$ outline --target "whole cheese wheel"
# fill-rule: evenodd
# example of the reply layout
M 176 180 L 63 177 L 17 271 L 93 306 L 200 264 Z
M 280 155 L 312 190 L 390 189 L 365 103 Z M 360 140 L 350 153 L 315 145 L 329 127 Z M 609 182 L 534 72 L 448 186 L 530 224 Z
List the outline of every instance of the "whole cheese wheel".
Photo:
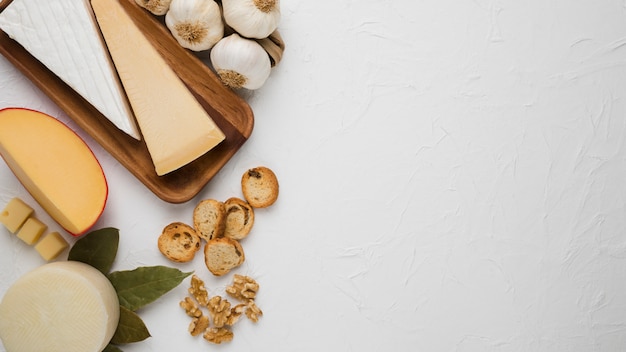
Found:
M 101 352 L 110 341 L 117 327 L 120 310 L 116 292 L 109 280 L 98 270 L 84 263 L 72 261 L 63 261 L 46 264 L 24 275 L 8 289 L 0 304 L 0 337 L 7 352 L 33 352 L 37 351 L 56 352 Z

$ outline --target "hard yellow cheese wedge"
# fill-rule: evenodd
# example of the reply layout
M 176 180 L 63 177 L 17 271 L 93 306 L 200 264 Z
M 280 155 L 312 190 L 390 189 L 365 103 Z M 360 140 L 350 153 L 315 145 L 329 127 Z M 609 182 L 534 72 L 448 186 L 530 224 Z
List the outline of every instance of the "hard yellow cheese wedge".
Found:
M 193 161 L 218 145 L 226 137 L 159 53 L 137 27 L 117 0 L 92 0 L 92 6 L 98 23 L 133 110 L 140 129 L 158 175 L 163 175 L 175 170 Z
M 107 346 L 118 325 L 120 309 L 116 291 L 108 279 L 98 270 L 84 263 L 67 261 L 46 264 L 24 275 L 8 289 L 0 304 L 0 337 L 5 348 L 10 352 L 42 351 L 51 352 L 100 352 Z
M 50 216 L 72 235 L 80 235 L 89 229 L 99 218 L 105 206 L 108 193 L 108 188 L 102 168 L 90 149 L 81 138 L 66 126 L 54 118 L 36 111 L 16 108 L 0 109 L 0 154 L 21 182 Z

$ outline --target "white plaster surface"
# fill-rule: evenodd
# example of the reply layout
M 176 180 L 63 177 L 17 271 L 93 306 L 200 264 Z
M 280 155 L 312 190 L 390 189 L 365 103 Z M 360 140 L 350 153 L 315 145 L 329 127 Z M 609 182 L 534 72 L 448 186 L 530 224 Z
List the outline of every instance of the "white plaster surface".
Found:
M 284 57 L 261 90 L 244 94 L 257 118 L 252 137 L 218 175 L 189 203 L 174 205 L 159 200 L 80 129 L 102 164 L 110 185 L 109 203 L 96 227 L 114 226 L 122 232 L 115 270 L 131 269 L 140 265 L 174 265 L 160 256 L 155 243 L 162 227 L 173 221 L 190 222 L 192 209 L 200 199 L 241 196 L 240 177 L 249 166 L 266 165 L 276 170 L 282 190 L 277 204 L 257 212 L 254 230 L 242 243 L 248 260 L 234 272 L 254 276 L 262 286 L 256 301 L 265 313 L 257 325 L 245 320 L 236 325 L 234 342 L 216 347 L 187 333 L 188 318 L 177 304 L 185 296 L 188 281 L 140 312 L 153 336 L 144 342 L 123 347 L 123 351 L 397 351 L 496 352 L 626 351 L 626 0 L 358 0 L 315 1 L 283 0 L 280 30 L 287 45 Z M 71 121 L 8 62 L 0 56 L 0 107 L 23 106 L 55 115 L 75 128 Z M 2 228 L 0 232 L 0 295 L 22 274 L 43 263 L 36 253 Z M 17 196 L 34 203 L 4 163 L 0 163 L 0 203 Z M 211 294 L 221 294 L 232 276 L 217 279 L 208 273 L 200 255 L 191 263 L 176 266 L 182 270 L 193 270 L 205 280 Z

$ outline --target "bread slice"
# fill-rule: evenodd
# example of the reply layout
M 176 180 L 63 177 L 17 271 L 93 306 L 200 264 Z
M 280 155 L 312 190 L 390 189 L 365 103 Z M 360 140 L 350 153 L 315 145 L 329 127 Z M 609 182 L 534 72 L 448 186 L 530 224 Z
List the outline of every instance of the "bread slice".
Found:
M 206 199 L 199 202 L 194 209 L 193 214 L 193 224 L 199 236 L 207 241 L 215 238 L 222 237 L 223 235 L 226 223 L 226 214 L 224 204 L 218 200 L 210 199 Z
M 236 197 L 232 197 L 225 201 L 224 203 L 226 214 L 226 224 L 224 232 L 224 237 L 240 240 L 248 236 L 253 225 L 254 221 L 254 210 L 246 201 Z
M 255 208 L 263 208 L 272 205 L 277 199 L 279 191 L 279 184 L 276 176 L 272 170 L 263 166 L 250 169 L 245 172 L 242 177 L 241 184 L 244 197 L 251 206 Z
M 201 248 L 201 239 L 193 228 L 186 224 L 179 222 L 174 222 L 165 227 L 158 239 L 158 248 L 163 255 L 172 261 L 182 263 L 191 261 L 195 256 L 196 252 Z
M 221 238 L 215 238 L 207 242 L 204 249 L 205 259 L 205 264 L 211 273 L 217 276 L 221 276 L 227 274 L 232 269 L 244 263 L 245 257 L 242 247 L 237 240 L 225 237 Z

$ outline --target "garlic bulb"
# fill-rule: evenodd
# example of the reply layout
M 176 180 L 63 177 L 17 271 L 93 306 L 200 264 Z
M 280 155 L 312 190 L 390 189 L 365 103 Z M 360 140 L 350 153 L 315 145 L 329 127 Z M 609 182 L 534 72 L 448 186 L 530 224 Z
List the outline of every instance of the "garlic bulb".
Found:
M 166 25 L 180 45 L 190 50 L 197 51 L 208 50 L 224 36 L 224 28 L 219 5 L 213 0 L 172 0 L 169 9 L 166 14 L 165 19 Z
M 269 56 L 262 46 L 255 41 L 247 38 L 243 38 L 236 33 L 222 39 L 212 48 L 210 55 L 211 62 L 215 70 L 224 84 L 234 89 L 243 88 L 252 90 L 260 88 L 265 82 L 270 75 L 271 67 Z
M 224 18 L 227 24 L 244 37 L 260 39 L 268 37 L 277 27 L 281 16 L 279 0 L 222 0 L 222 5 Z
M 168 11 L 170 4 L 172 0 L 135 0 L 136 3 L 150 12 L 155 15 L 164 15 Z

